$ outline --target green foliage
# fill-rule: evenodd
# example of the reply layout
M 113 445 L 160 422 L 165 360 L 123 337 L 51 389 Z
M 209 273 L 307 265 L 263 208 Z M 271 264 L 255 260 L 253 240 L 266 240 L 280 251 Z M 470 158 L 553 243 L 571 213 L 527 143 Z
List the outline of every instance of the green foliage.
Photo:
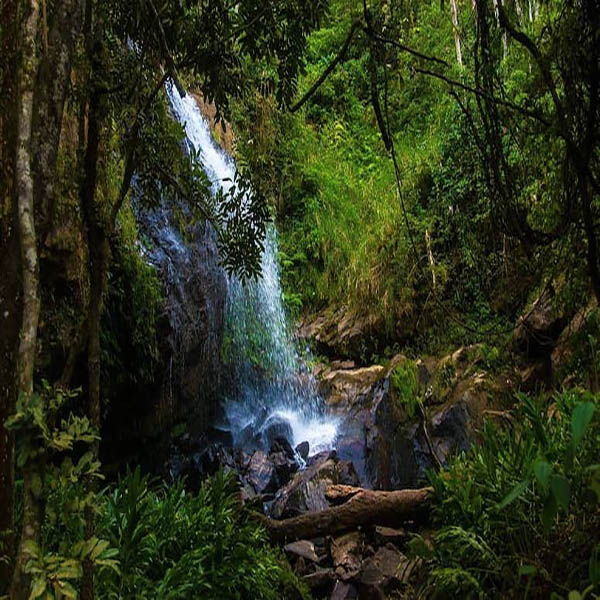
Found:
M 418 537 L 412 544 L 414 550 L 428 561 L 428 578 L 423 590 L 430 597 L 445 597 L 456 592 L 474 598 L 517 597 L 543 597 L 566 598 L 571 590 L 598 594 L 598 554 L 597 537 L 600 530 L 600 472 L 597 450 L 600 439 L 600 419 L 597 412 L 598 398 L 588 393 L 571 391 L 556 394 L 551 406 L 547 407 L 526 396 L 520 396 L 515 422 L 508 430 L 486 422 L 482 434 L 482 443 L 451 463 L 448 472 L 429 474 L 435 492 L 434 517 L 439 529 L 434 535 L 432 549 Z
M 394 395 L 394 399 L 405 409 L 410 418 L 414 417 L 417 405 L 422 401 L 422 397 L 419 393 L 417 375 L 417 369 L 414 361 L 407 361 L 403 364 L 400 364 L 394 368 L 390 375 L 391 388 Z
M 106 304 L 106 310 L 103 315 L 101 336 L 102 348 L 102 367 L 111 382 L 114 390 L 121 386 L 137 387 L 154 381 L 155 371 L 160 359 L 157 331 L 163 308 L 161 284 L 155 268 L 146 262 L 140 252 L 140 243 L 132 209 L 128 206 L 121 211 L 119 232 L 114 248 Z M 112 390 L 106 387 L 107 394 Z
M 490 337 L 471 332 L 502 324 L 505 312 L 514 311 L 522 298 L 523 288 L 512 285 L 508 278 L 523 268 L 516 252 L 509 270 L 502 234 L 494 230 L 476 146 L 461 110 L 435 80 L 413 76 L 411 60 L 404 55 L 389 57 L 391 73 L 387 95 L 391 125 L 401 171 L 401 185 L 411 237 L 397 193 L 394 169 L 382 143 L 371 103 L 368 63 L 369 44 L 358 34 L 345 58 L 300 112 L 293 115 L 278 112 L 269 96 L 235 107 L 234 120 L 241 153 L 262 182 L 276 210 L 281 237 L 282 277 L 286 299 L 293 314 L 346 305 L 383 323 L 378 333 L 393 342 L 410 340 L 435 352 L 457 342 L 474 341 Z M 403 3 L 401 7 L 374 2 L 370 9 L 392 12 L 401 42 L 454 63 L 453 33 L 448 9 L 434 2 Z M 334 57 L 346 36 L 352 20 L 362 13 L 360 4 L 333 1 L 329 20 L 308 39 L 306 73 L 299 81 L 299 92 L 307 90 Z M 448 320 L 447 311 L 458 313 L 468 329 Z M 434 265 L 428 265 L 426 235 L 430 237 Z M 444 307 L 432 300 L 432 270 L 436 279 L 436 294 Z M 498 286 L 504 291 L 499 302 Z
M 267 545 L 265 532 L 258 525 L 239 513 L 235 497 L 235 486 L 232 476 L 221 472 L 203 486 L 197 495 L 187 493 L 181 481 L 166 487 L 142 476 L 138 467 L 133 473 L 129 472 L 103 497 L 98 526 L 99 534 L 107 538 L 116 551 L 120 572 L 103 571 L 98 580 L 98 598 L 202 598 L 218 600 L 228 598 L 276 600 L 292 597 L 309 597 L 284 563 L 281 555 Z
M 81 480 L 48 474 L 43 544 L 28 543 L 27 551 L 30 558 L 26 571 L 33 575 L 32 598 L 76 598 L 84 560 L 91 560 L 96 568 L 96 594 L 99 599 L 130 598 L 185 599 L 189 598 L 263 600 L 310 599 L 308 591 L 291 571 L 282 553 L 268 545 L 266 534 L 259 524 L 248 519 L 238 506 L 235 481 L 231 474 L 220 472 L 205 484 L 197 494 L 187 493 L 182 480 L 168 486 L 142 474 L 138 467 L 98 494 L 86 496 Z M 92 506 L 97 515 L 96 536 L 84 541 L 84 506 Z
M 100 464 L 92 450 L 82 451 L 85 447 L 95 443 L 99 438 L 86 417 L 79 417 L 70 412 L 63 416 L 70 403 L 78 396 L 78 392 L 55 390 L 44 381 L 40 392 L 27 397 L 21 396 L 18 400 L 15 414 L 6 421 L 6 428 L 16 433 L 16 453 L 17 465 L 31 480 L 31 498 L 23 498 L 22 505 L 28 505 L 28 510 L 36 510 L 33 505 L 49 505 L 45 515 L 47 522 L 44 539 L 39 543 L 32 539 L 25 541 L 23 548 L 28 560 L 24 569 L 32 578 L 31 599 L 77 598 L 77 581 L 82 577 L 82 563 L 89 560 L 100 570 L 109 569 L 118 572 L 114 551 L 107 541 L 94 536 L 84 541 L 84 513 L 88 510 L 98 510 L 97 496 L 86 490 L 83 481 L 103 478 L 99 471 Z

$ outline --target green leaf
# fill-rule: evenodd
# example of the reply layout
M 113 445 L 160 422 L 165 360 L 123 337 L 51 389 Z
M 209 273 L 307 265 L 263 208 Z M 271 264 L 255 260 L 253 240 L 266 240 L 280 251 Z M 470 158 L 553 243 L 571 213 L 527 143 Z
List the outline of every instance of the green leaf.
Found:
M 595 406 L 593 402 L 587 402 L 576 405 L 572 415 L 572 423 L 571 421 L 573 436 L 573 443 L 574 447 L 577 447 L 585 435 L 595 411 Z
M 571 481 L 562 475 L 552 475 L 550 478 L 550 486 L 552 493 L 556 500 L 559 506 L 561 506 L 565 511 L 569 510 L 571 490 Z
M 526 479 L 515 486 L 503 500 L 496 506 L 499 510 L 503 509 L 514 501 L 524 493 L 531 483 L 531 479 Z
M 93 549 L 89 558 L 93 561 L 101 555 L 103 551 L 107 549 L 109 546 L 109 542 L 105 540 L 99 540 L 95 547 Z
M 26 540 L 23 544 L 23 551 L 32 557 L 37 558 L 39 557 L 39 549 L 38 545 L 35 541 L 31 540 Z
M 65 581 L 61 581 L 59 587 L 60 591 L 66 598 L 70 598 L 75 599 L 78 597 L 78 593 L 76 589 L 69 583 Z
M 531 576 L 535 575 L 537 573 L 537 569 L 535 566 L 531 565 L 524 565 L 519 568 L 519 573 L 520 575 Z
M 547 493 L 549 485 L 549 479 L 552 472 L 552 466 L 545 461 L 541 460 L 535 463 L 534 468 L 534 473 L 544 493 Z
M 29 598 L 29 600 L 34 600 L 38 598 L 43 595 L 46 590 L 46 581 L 43 577 L 34 580 Z
M 573 590 L 574 591 L 570 591 L 568 596 L 568 600 L 580 600 L 583 598 L 582 597 L 579 591 Z

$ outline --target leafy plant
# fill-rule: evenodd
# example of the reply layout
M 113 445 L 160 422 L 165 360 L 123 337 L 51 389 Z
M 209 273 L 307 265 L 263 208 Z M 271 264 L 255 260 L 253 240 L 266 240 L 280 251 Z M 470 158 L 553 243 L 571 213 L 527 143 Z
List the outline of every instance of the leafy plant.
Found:
M 49 504 L 46 516 L 49 525 L 42 540 L 31 538 L 23 541 L 24 553 L 28 558 L 24 571 L 31 576 L 31 599 L 77 598 L 77 581 L 82 577 L 82 563 L 87 560 L 102 570 L 110 569 L 118 574 L 115 553 L 107 541 L 94 536 L 84 540 L 84 512 L 98 509 L 96 496 L 86 491 L 83 480 L 102 479 L 99 469 L 100 465 L 91 450 L 81 450 L 100 439 L 86 417 L 80 417 L 71 412 L 63 416 L 68 404 L 78 396 L 78 392 L 55 390 L 44 380 L 40 391 L 27 397 L 21 396 L 18 400 L 15 414 L 6 421 L 5 428 L 16 433 L 16 457 L 17 467 L 26 471 L 32 482 L 30 487 L 33 498 L 23 498 L 23 506 L 35 511 L 35 504 Z
M 167 599 L 202 598 L 218 600 L 225 598 L 277 600 L 291 596 L 309 598 L 307 592 L 289 570 L 278 551 L 268 547 L 265 533 L 258 524 L 248 519 L 237 507 L 233 475 L 220 472 L 203 486 L 197 495 L 189 494 L 180 480 L 169 487 L 143 475 L 138 467 L 134 472 L 127 472 L 103 497 L 98 526 L 98 530 L 116 550 L 120 573 L 105 571 L 99 576 L 98 588 L 99 598 L 148 598 Z
M 589 596 L 598 592 L 598 560 L 597 535 L 600 530 L 599 470 L 597 449 L 600 438 L 600 421 L 597 410 L 598 398 L 587 392 L 567 391 L 556 394 L 550 406 L 524 395 L 519 395 L 514 424 L 509 428 L 502 428 L 490 422 L 484 424 L 481 443 L 452 462 L 447 472 L 429 474 L 435 493 L 434 518 L 439 530 L 434 534 L 431 548 L 419 537 L 412 544 L 413 550 L 428 561 L 429 569 L 423 588 L 426 595 L 443 598 L 452 593 L 460 593 L 472 598 L 531 597 L 575 598 L 577 594 Z
M 418 388 L 417 373 L 416 364 L 412 361 L 406 361 L 406 363 L 397 365 L 390 375 L 391 388 L 399 404 L 406 410 L 409 417 L 412 418 L 415 414 L 418 403 L 422 401 Z

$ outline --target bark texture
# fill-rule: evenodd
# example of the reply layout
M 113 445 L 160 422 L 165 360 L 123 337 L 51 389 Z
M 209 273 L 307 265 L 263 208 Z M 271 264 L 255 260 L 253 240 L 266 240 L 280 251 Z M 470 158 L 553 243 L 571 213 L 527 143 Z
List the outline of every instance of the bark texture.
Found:
M 458 63 L 462 68 L 463 64 L 462 53 L 458 19 L 458 9 L 456 0 L 451 0 L 450 2 L 452 22 L 453 26 L 455 41 L 457 60 Z
M 33 152 L 34 196 L 36 200 L 36 210 L 40 217 L 41 229 L 38 233 L 41 244 L 44 240 L 50 227 L 55 207 L 55 196 L 54 185 L 56 178 L 56 164 L 63 119 L 64 107 L 69 85 L 75 47 L 81 31 L 82 23 L 82 0 L 64 0 L 57 3 L 51 21 L 48 43 L 48 50 L 41 56 L 35 91 L 33 119 Z
M 3 58 L 3 70 L 0 82 L 0 271 L 0 349 L 0 553 L 12 558 L 14 543 L 14 437 L 2 425 L 14 411 L 16 396 L 16 360 L 20 319 L 20 288 L 18 230 L 15 190 L 17 83 L 16 43 L 18 30 L 16 0 L 10 0 L 2 4 L 0 15 L 1 23 L 0 54 Z M 0 595 L 7 592 L 13 564 L 0 560 Z
M 19 395 L 30 396 L 33 391 L 33 375 L 35 362 L 40 305 L 39 288 L 39 270 L 34 212 L 33 180 L 31 166 L 33 100 L 37 63 L 36 40 L 38 31 L 40 8 L 38 0 L 30 0 L 24 4 L 26 8 L 20 37 L 21 45 L 21 63 L 19 71 L 19 99 L 18 103 L 16 172 L 17 206 L 20 241 L 22 288 L 22 316 L 17 358 L 17 390 Z M 24 475 L 23 526 L 11 588 L 11 599 L 24 599 L 29 597 L 30 579 L 24 571 L 28 556 L 23 548 L 27 541 L 38 541 L 40 529 L 40 506 L 32 485 L 32 472 L 26 468 Z

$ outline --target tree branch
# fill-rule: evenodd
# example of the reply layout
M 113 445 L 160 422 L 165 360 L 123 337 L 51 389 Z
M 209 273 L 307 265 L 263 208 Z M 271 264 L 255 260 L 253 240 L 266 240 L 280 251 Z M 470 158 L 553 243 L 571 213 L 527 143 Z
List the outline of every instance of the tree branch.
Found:
M 374 40 L 384 44 L 391 45 L 402 51 L 424 60 L 435 62 L 445 67 L 449 67 L 447 62 L 437 57 L 424 54 L 420 52 L 391 39 L 383 37 L 366 28 L 364 28 L 365 33 Z
M 523 107 L 506 100 L 501 99 L 491 95 L 479 89 L 449 78 L 442 74 L 417 67 L 413 67 L 413 71 L 436 78 L 445 82 L 452 87 L 457 87 L 486 99 L 496 104 L 501 105 L 516 111 L 523 115 L 534 119 L 547 126 L 551 125 L 546 119 L 537 112 L 529 110 Z
M 295 112 L 301 108 L 317 90 L 335 68 L 344 58 L 347 52 L 355 32 L 361 24 L 357 21 L 352 24 L 352 25 L 347 37 L 342 47 L 335 58 L 328 66 L 317 80 L 298 102 L 293 105 L 290 109 L 291 112 Z
M 152 0 L 147 0 L 151 8 L 157 23 L 159 34 L 165 55 L 165 59 L 167 63 L 167 70 L 180 96 L 185 98 L 186 94 L 185 89 L 178 78 L 172 55 L 170 51 L 163 26 L 157 11 Z

